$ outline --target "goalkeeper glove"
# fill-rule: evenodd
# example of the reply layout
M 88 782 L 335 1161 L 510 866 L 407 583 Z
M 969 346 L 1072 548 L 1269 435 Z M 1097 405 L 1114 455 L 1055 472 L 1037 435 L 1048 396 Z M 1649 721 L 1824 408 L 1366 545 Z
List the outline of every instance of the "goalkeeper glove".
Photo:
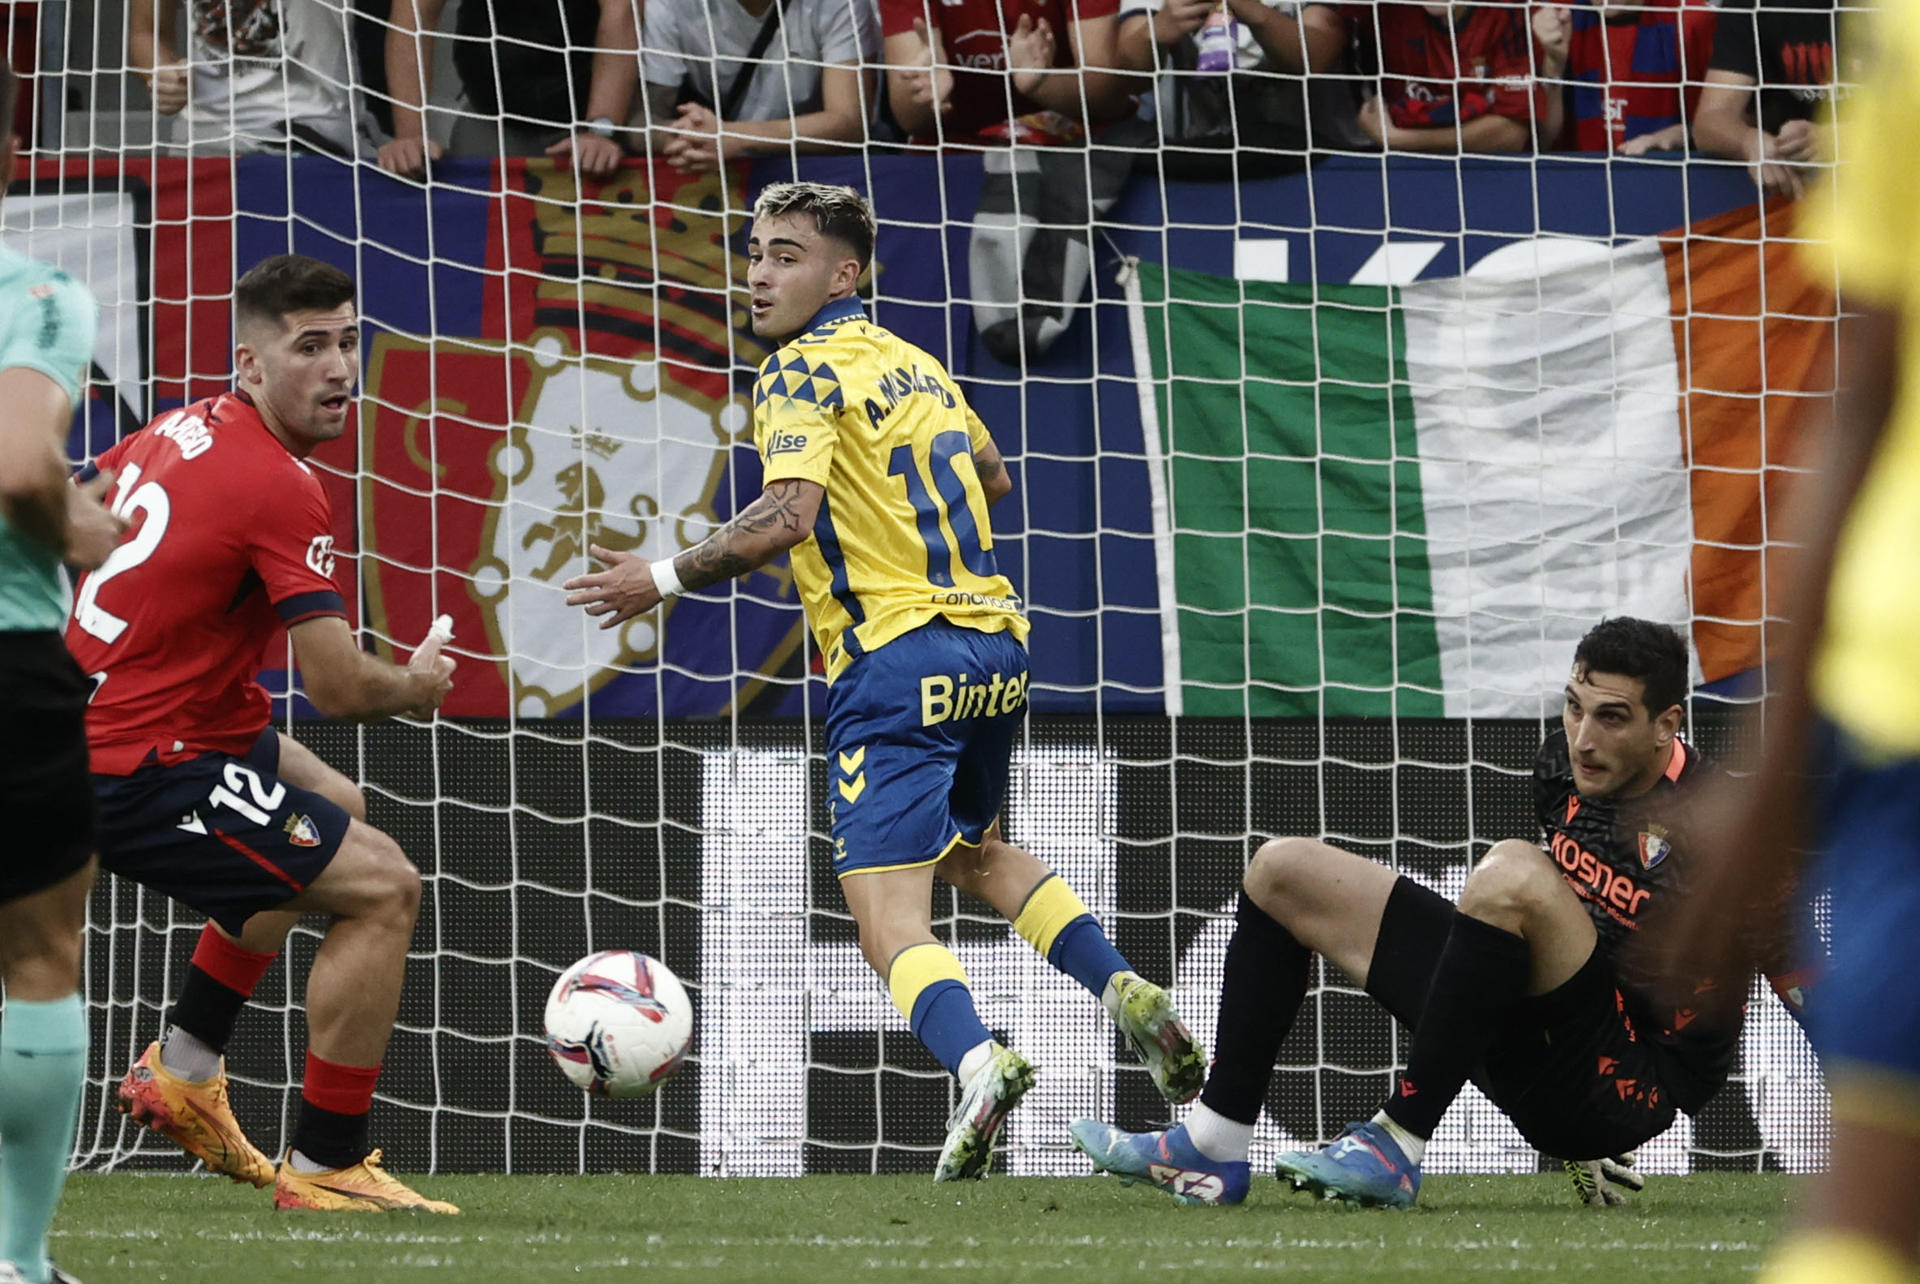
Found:
M 1634 1166 L 1635 1156 L 1630 1152 L 1619 1156 L 1586 1161 L 1563 1160 L 1577 1198 L 1585 1204 L 1596 1207 L 1624 1204 L 1628 1192 L 1639 1192 L 1644 1188 L 1645 1178 Z

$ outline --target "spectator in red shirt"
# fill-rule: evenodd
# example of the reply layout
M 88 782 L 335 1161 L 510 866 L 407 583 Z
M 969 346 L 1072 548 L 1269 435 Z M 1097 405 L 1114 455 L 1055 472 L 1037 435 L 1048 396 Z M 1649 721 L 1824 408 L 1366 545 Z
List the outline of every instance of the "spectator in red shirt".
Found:
M 1016 141 L 1040 144 L 1078 141 L 1090 130 L 1132 114 L 1137 82 L 1114 69 L 1118 0 L 880 0 L 889 103 L 897 122 L 918 143 L 994 146 Z
M 1585 0 L 1573 6 L 1571 43 L 1567 62 L 1569 131 L 1564 143 L 1574 150 L 1636 156 L 1658 150 L 1685 150 L 1689 143 L 1689 123 L 1699 100 L 1713 48 L 1718 11 L 1697 0 Z
M 1542 82 L 1557 79 L 1565 70 L 1571 24 L 1564 9 L 1542 8 L 1530 24 L 1524 8 L 1497 5 L 1382 3 L 1338 5 L 1340 12 L 1377 51 L 1384 93 L 1362 105 L 1359 122 L 1368 135 L 1392 151 L 1513 153 L 1534 147 L 1536 127 L 1543 142 L 1550 142 L 1559 135 L 1565 117 L 1559 94 L 1548 95 Z

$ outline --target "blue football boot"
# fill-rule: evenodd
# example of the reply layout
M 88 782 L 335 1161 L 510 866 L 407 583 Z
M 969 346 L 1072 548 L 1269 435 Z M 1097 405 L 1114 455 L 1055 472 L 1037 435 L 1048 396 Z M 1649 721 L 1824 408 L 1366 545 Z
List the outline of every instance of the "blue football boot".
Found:
M 1182 1204 L 1239 1204 L 1245 1200 L 1250 1186 L 1250 1167 L 1246 1161 L 1218 1161 L 1202 1155 L 1192 1144 L 1183 1124 L 1165 1131 L 1130 1133 L 1093 1119 L 1085 1118 L 1074 1121 L 1069 1129 L 1074 1145 L 1094 1162 L 1096 1168 L 1117 1175 L 1126 1186 L 1142 1181 L 1165 1191 Z
M 1375 1207 L 1406 1208 L 1414 1204 L 1421 1182 L 1421 1167 L 1409 1160 L 1384 1127 L 1374 1122 L 1354 1123 L 1334 1142 L 1322 1150 L 1286 1152 L 1276 1160 L 1276 1175 L 1299 1189 L 1309 1190 L 1327 1199 L 1345 1200 Z

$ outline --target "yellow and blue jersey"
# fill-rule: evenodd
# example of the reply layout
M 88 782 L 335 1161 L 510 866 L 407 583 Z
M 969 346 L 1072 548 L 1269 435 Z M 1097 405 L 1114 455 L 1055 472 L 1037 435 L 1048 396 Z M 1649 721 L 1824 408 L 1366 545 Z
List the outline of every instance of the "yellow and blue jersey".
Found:
M 939 618 L 982 633 L 1007 632 L 1024 642 L 1029 625 L 1013 586 L 997 567 L 986 495 L 974 467 L 974 451 L 991 443 L 989 433 L 938 360 L 868 320 L 856 298 L 823 307 L 804 332 L 775 352 L 760 368 L 754 391 L 754 431 L 766 482 L 797 479 L 819 483 L 826 492 L 811 536 L 791 551 L 794 575 L 830 684 L 851 661 Z
M 1911 135 L 1920 105 L 1920 6 L 1888 3 L 1873 15 L 1878 31 L 1858 44 L 1869 51 L 1865 81 L 1843 106 L 1835 136 L 1839 163 L 1833 182 L 1808 200 L 1812 219 L 1809 261 L 1820 272 L 1836 272 L 1844 306 L 1864 304 L 1904 312 L 1897 397 L 1876 457 L 1841 539 L 1831 584 L 1825 633 L 1813 670 L 1814 695 L 1825 712 L 1857 740 L 1882 752 L 1920 753 L 1920 580 L 1913 551 L 1920 546 L 1920 169 L 1911 162 Z

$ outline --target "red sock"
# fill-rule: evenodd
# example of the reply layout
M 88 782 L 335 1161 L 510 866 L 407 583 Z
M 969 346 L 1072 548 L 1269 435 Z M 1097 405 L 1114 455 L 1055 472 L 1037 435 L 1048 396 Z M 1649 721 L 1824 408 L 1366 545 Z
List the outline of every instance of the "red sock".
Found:
M 309 1050 L 306 1055 L 305 1073 L 302 1091 L 303 1100 L 323 1110 L 342 1115 L 366 1115 L 370 1110 L 373 1095 L 381 1067 L 354 1067 L 326 1061 Z
M 247 950 L 218 930 L 211 921 L 204 926 L 191 960 L 193 965 L 224 986 L 242 996 L 250 996 L 262 977 L 277 957 L 277 953 L 258 953 Z
M 381 1067 L 346 1066 L 321 1059 L 308 1050 L 301 1102 L 291 1147 L 308 1160 L 328 1168 L 339 1169 L 355 1165 L 369 1153 L 368 1136 L 371 1101 Z

